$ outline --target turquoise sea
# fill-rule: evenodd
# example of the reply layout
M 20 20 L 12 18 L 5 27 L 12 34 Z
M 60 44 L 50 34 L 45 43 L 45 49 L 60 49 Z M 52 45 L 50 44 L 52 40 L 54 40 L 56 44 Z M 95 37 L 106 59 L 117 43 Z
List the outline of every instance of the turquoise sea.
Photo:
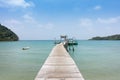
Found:
M 24 41 L 10 42 L 0 42 L 0 80 L 34 80 L 34 79 L 42 65 L 48 56 L 54 45 L 54 41 L 50 40 L 35 40 L 27 41 L 22 40 Z M 82 40 L 78 41 L 79 45 L 77 46 L 75 46 L 75 50 L 74 52 L 72 51 L 69 52 L 71 56 L 75 61 L 82 74 L 85 79 L 86 80 L 120 80 L 120 41 L 103 41 L 85 40 Z M 22 50 L 23 47 L 27 47 L 28 46 L 31 48 L 28 50 Z

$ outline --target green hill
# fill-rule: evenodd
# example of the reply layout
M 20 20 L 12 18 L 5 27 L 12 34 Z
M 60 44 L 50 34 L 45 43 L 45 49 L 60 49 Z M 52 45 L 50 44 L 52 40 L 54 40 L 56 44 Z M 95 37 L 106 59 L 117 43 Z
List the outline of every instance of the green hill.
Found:
M 98 37 L 100 36 L 94 37 L 91 39 L 89 40 L 120 40 L 120 34 L 115 34 L 117 35 L 113 35 L 104 37 Z
M 17 35 L 12 31 L 6 27 L 0 24 L 0 41 L 18 41 L 19 39 Z

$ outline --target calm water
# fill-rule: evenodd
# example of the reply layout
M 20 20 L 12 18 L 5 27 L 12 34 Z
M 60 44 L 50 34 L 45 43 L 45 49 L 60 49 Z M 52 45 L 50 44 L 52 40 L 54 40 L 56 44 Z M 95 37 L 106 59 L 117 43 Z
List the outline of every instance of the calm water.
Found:
M 48 56 L 50 52 L 53 47 L 54 46 L 53 41 L 19 41 L 17 42 L 0 42 L 0 80 L 34 80 L 34 78 L 42 65 Z M 78 40 L 79 44 L 78 46 L 75 46 L 75 50 L 73 53 L 71 50 L 70 54 L 73 58 L 78 66 L 81 72 L 86 80 L 120 80 L 120 41 L 79 41 Z M 25 47 L 28 46 L 31 48 L 28 50 L 22 50 L 22 47 Z

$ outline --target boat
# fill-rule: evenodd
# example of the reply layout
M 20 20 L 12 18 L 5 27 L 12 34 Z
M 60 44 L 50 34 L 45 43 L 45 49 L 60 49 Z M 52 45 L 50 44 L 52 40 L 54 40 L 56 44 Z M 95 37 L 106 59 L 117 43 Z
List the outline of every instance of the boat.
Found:
M 68 41 L 68 45 L 78 45 L 78 42 L 76 40 L 70 39 Z
M 78 45 L 77 39 L 76 41 L 74 38 L 68 38 L 67 35 L 61 35 L 60 38 L 60 40 L 55 40 L 54 44 L 58 44 L 62 42 L 68 42 L 66 43 L 70 46 L 74 45 Z
M 22 50 L 27 50 L 31 47 L 23 47 Z

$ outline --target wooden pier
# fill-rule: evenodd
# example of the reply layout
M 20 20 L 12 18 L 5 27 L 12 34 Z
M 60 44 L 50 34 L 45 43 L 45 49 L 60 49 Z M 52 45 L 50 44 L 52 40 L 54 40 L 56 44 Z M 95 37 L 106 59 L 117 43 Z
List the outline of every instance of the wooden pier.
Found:
M 84 79 L 81 74 L 75 63 L 69 54 L 64 47 L 64 44 L 62 43 L 58 44 L 53 48 L 53 49 L 47 59 L 42 67 L 38 73 L 35 79 L 33 80 L 84 80 Z

